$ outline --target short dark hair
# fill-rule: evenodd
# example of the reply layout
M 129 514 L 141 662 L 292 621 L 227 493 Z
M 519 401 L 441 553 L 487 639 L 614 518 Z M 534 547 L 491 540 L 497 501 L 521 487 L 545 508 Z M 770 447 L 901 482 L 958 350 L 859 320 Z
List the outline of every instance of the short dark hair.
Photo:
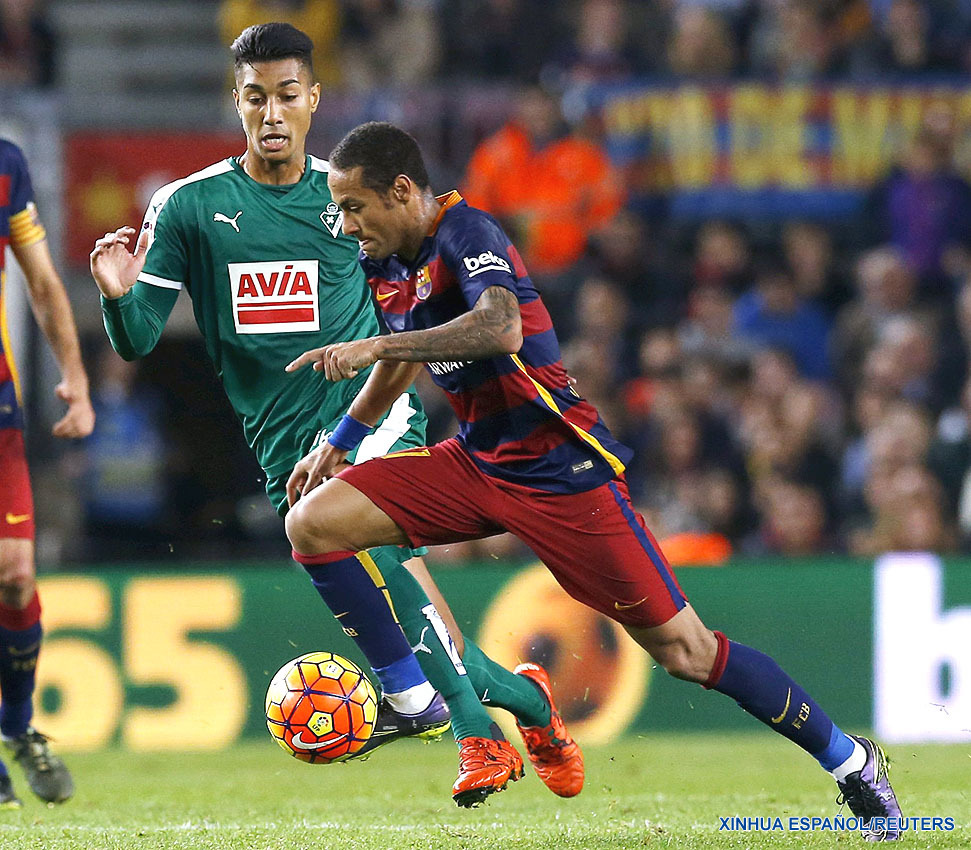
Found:
M 314 46 L 313 41 L 303 32 L 287 23 L 271 22 L 251 26 L 242 31 L 231 45 L 235 70 L 238 72 L 242 66 L 259 62 L 273 61 L 294 58 L 306 67 L 312 80 L 314 76 L 312 57 Z
M 329 156 L 330 163 L 339 171 L 348 171 L 358 166 L 362 167 L 362 184 L 380 193 L 387 193 L 400 173 L 406 175 L 421 189 L 429 188 L 430 183 L 427 171 L 418 143 L 409 133 L 387 122 L 368 122 L 353 129 L 338 143 Z

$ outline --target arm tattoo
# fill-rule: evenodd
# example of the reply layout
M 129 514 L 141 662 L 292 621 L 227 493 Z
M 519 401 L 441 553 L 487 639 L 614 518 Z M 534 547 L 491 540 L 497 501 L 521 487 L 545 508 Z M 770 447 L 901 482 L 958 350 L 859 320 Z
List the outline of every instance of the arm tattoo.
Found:
M 397 333 L 382 338 L 382 359 L 418 362 L 432 362 L 446 360 L 471 360 L 484 359 L 506 353 L 511 345 L 518 349 L 521 342 L 521 321 L 518 299 L 514 293 L 504 287 L 492 286 L 484 291 L 472 310 L 440 326 L 426 330 Z

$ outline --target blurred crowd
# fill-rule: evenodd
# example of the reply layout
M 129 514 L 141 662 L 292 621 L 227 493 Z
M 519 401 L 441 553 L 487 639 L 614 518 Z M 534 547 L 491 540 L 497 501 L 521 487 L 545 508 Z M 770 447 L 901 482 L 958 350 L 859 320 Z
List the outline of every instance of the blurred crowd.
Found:
M 55 63 L 54 36 L 46 14 L 45 4 L 39 0 L 0 0 L 0 84 L 10 86 L 34 86 L 45 87 L 53 84 Z
M 438 77 L 531 81 L 540 73 L 570 84 L 619 80 L 645 74 L 710 78 L 729 75 L 756 75 L 798 80 L 830 74 L 865 76 L 880 73 L 958 72 L 971 70 L 971 4 L 964 0 L 582 0 L 553 3 L 540 0 L 259 0 L 223 0 L 221 17 L 224 40 L 232 38 L 243 26 L 273 17 L 305 25 L 316 41 L 324 81 L 358 89 L 394 83 L 424 84 Z
M 656 534 L 680 562 L 737 554 L 791 556 L 834 553 L 868 556 L 890 550 L 971 551 L 971 186 L 956 163 L 957 117 L 942 103 L 932 104 L 891 168 L 869 190 L 857 216 L 838 225 L 795 217 L 772 221 L 709 220 L 694 226 L 662 217 L 646 218 L 624 199 L 623 180 L 593 141 L 564 127 L 555 99 L 527 87 L 511 122 L 478 146 L 468 165 L 462 187 L 471 203 L 489 209 L 507 225 L 553 314 L 569 371 L 618 436 L 637 450 L 628 474 L 633 496 Z M 510 539 L 451 548 L 451 557 L 516 552 L 518 545 Z M 440 437 L 452 427 L 446 411 L 431 405 Z
M 454 168 L 468 201 L 497 215 L 519 247 L 556 323 L 568 369 L 619 437 L 637 450 L 628 474 L 633 495 L 655 533 L 681 561 L 719 559 L 729 552 L 754 555 L 873 554 L 890 550 L 971 551 L 971 184 L 957 156 L 957 117 L 942 106 L 931 108 L 888 172 L 870 188 L 860 214 L 838 224 L 796 217 L 770 223 L 723 219 L 691 223 L 644 215 L 587 122 L 570 127 L 562 96 L 590 84 L 640 77 L 806 79 L 966 73 L 971 71 L 971 0 L 584 0 L 556 4 L 535 0 L 222 0 L 218 14 L 224 44 L 251 22 L 288 19 L 315 39 L 317 72 L 325 86 L 353 90 L 467 79 L 514 87 L 516 108 Z M 101 435 L 69 462 L 81 489 L 89 558 L 109 555 L 107 541 L 136 540 L 149 555 L 179 536 L 210 539 L 215 553 L 237 540 L 248 553 L 259 539 L 279 546 L 280 526 L 260 497 L 260 472 L 239 441 L 213 456 L 210 433 L 234 422 L 190 343 L 171 353 L 180 366 L 121 368 L 107 356 L 94 366 Z M 42 26 L 35 13 L 43 4 L 0 0 L 0 69 Z M 171 409 L 166 380 L 183 380 L 188 371 L 200 381 L 193 414 L 159 427 L 159 410 Z M 453 434 L 454 423 L 441 395 L 425 383 L 433 441 Z M 439 559 L 523 552 L 502 539 L 439 551 Z
M 527 262 L 554 314 L 569 370 L 618 435 L 638 451 L 628 474 L 633 495 L 659 538 L 678 540 L 680 557 L 692 557 L 691 540 L 704 552 L 714 536 L 735 553 L 801 555 L 838 551 L 863 556 L 889 550 L 965 551 L 971 542 L 971 186 L 953 165 L 954 121 L 946 109 L 933 108 L 893 168 L 870 191 L 861 215 L 848 227 L 795 218 L 749 229 L 740 221 L 712 220 L 695 227 L 644 219 L 625 207 L 590 227 L 581 258 L 552 270 L 547 262 L 530 264 L 529 251 L 542 251 L 542 243 L 526 238 Z M 472 188 L 479 152 L 472 159 L 467 185 Z M 502 206 L 486 197 L 484 205 L 503 217 Z
M 801 79 L 831 74 L 861 76 L 886 73 L 955 72 L 971 70 L 971 4 L 966 0 L 577 0 L 553 3 L 541 0 L 224 0 L 217 5 L 222 41 L 227 44 L 246 26 L 268 20 L 287 20 L 307 32 L 317 44 L 316 64 L 324 86 L 362 90 L 385 85 L 418 85 L 438 79 L 533 81 L 541 72 L 574 83 L 622 79 L 645 74 L 709 78 L 730 75 L 753 75 Z M 0 5 L 0 74 L 43 85 L 53 83 L 52 37 L 44 0 L 1 0 Z
M 829 75 L 860 77 L 891 73 L 964 72 L 971 70 L 971 5 L 967 0 L 576 0 L 553 3 L 543 0 L 225 0 L 205 4 L 217 14 L 222 41 L 226 45 L 247 25 L 268 20 L 287 20 L 307 32 L 315 40 L 317 73 L 325 87 L 364 90 L 387 85 L 420 85 L 443 79 L 533 82 L 541 75 L 565 85 L 618 80 L 643 75 L 712 78 L 743 75 L 802 80 Z M 46 86 L 56 81 L 56 56 L 46 0 L 0 0 L 0 79 Z

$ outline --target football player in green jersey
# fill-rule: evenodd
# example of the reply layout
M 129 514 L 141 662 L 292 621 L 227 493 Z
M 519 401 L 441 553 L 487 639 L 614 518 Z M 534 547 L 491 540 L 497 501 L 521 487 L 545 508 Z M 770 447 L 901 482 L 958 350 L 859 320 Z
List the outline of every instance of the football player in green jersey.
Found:
M 309 370 L 290 376 L 283 368 L 303 351 L 338 341 L 368 337 L 380 332 L 366 283 L 357 261 L 358 243 L 342 234 L 340 213 L 327 188 L 328 164 L 305 153 L 305 139 L 321 92 L 312 75 L 310 39 L 287 24 L 264 24 L 246 29 L 233 44 L 236 74 L 235 102 L 246 137 L 246 152 L 163 187 L 152 198 L 133 252 L 134 229 L 124 227 L 99 239 L 90 257 L 92 274 L 100 290 L 105 325 L 112 345 L 126 360 L 144 356 L 154 348 L 181 289 L 187 290 L 208 351 L 249 443 L 267 474 L 267 493 L 281 515 L 287 511 L 286 480 L 297 461 L 334 430 L 367 377 L 367 369 L 356 380 L 331 384 Z M 461 752 L 474 750 L 476 741 L 502 736 L 478 701 L 510 709 L 523 728 L 546 727 L 551 719 L 551 700 L 529 678 L 511 673 L 490 660 L 469 640 L 457 649 L 427 591 L 444 606 L 420 558 L 397 546 L 362 552 L 351 568 L 334 569 L 330 563 L 305 565 L 318 592 L 368 659 L 384 690 L 378 724 L 366 751 L 402 735 L 441 734 L 449 719 Z M 354 462 L 424 444 L 425 416 L 413 389 L 404 394 L 348 460 Z M 475 758 L 460 758 L 461 804 L 475 803 L 503 786 L 489 765 Z M 454 635 L 462 641 L 447 608 L 442 608 Z

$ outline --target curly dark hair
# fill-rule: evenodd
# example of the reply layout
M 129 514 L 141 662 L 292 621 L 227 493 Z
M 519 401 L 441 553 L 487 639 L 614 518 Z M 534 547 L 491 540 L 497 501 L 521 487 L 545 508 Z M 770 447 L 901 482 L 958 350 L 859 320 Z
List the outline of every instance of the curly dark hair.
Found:
M 429 188 L 430 183 L 427 171 L 419 145 L 409 133 L 389 123 L 383 122 L 370 122 L 358 126 L 344 136 L 330 154 L 329 159 L 332 166 L 341 171 L 348 171 L 358 166 L 362 167 L 362 184 L 382 194 L 390 189 L 398 175 L 405 174 L 421 189 Z

